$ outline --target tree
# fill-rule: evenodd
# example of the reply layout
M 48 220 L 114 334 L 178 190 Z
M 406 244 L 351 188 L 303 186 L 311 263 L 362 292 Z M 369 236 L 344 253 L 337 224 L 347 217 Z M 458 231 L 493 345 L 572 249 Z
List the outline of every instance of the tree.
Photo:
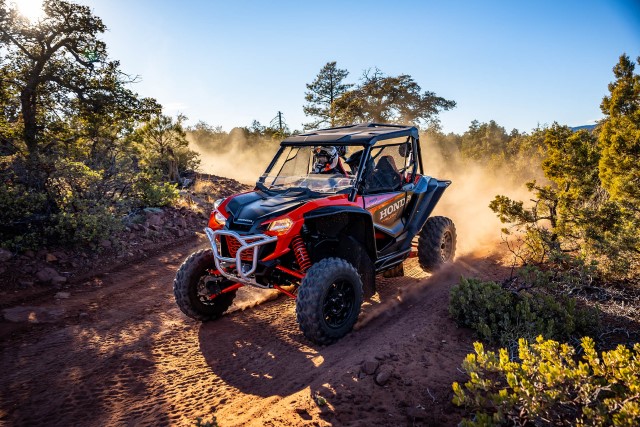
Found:
M 464 157 L 470 158 L 478 160 L 483 159 L 488 159 L 492 156 L 510 154 L 506 152 L 511 136 L 507 134 L 504 128 L 492 120 L 488 123 L 480 123 L 475 119 L 462 137 L 461 146 L 461 152 Z
M 335 108 L 338 124 L 348 124 L 360 122 L 394 123 L 418 125 L 422 124 L 433 125 L 438 123 L 437 114 L 442 110 L 448 110 L 456 106 L 455 101 L 447 100 L 428 91 L 423 92 L 420 86 L 415 82 L 411 76 L 404 74 L 397 76 L 386 76 L 380 70 L 376 69 L 372 72 L 365 72 L 359 85 L 355 88 L 346 92 L 335 101 Z
M 145 165 L 149 168 L 160 172 L 163 179 L 174 182 L 178 182 L 180 171 L 197 168 L 199 162 L 197 153 L 189 149 L 185 131 L 182 124 L 187 118 L 181 115 L 175 120 L 169 116 L 161 115 L 156 115 L 139 129 Z
M 607 190 L 613 200 L 620 203 L 640 216 L 640 75 L 634 73 L 635 64 L 626 55 L 622 55 L 613 70 L 616 80 L 609 84 L 610 95 L 604 97 L 601 106 L 602 112 L 606 116 L 602 123 L 599 138 L 599 142 L 602 152 L 599 168 L 603 185 Z M 637 60 L 640 65 L 640 56 Z
M 533 180 L 526 184 L 529 191 L 533 193 L 532 206 L 527 208 L 522 201 L 515 201 L 505 196 L 498 196 L 490 203 L 490 207 L 498 216 L 502 222 L 514 224 L 516 229 L 524 233 L 524 261 L 533 260 L 542 262 L 555 252 L 566 252 L 579 253 L 587 236 L 586 230 L 597 214 L 599 181 L 597 170 L 599 155 L 595 136 L 586 130 L 574 132 L 568 127 L 554 123 L 545 133 L 546 156 L 542 164 L 542 169 L 549 184 L 542 185 Z
M 335 126 L 337 117 L 334 102 L 353 85 L 342 83 L 349 73 L 347 70 L 337 68 L 336 61 L 326 63 L 320 71 L 313 82 L 306 85 L 308 92 L 305 92 L 305 99 L 307 103 L 303 108 L 305 115 L 315 117 L 316 120 L 304 125 L 305 129 L 314 129 L 324 125 Z
M 119 69 L 119 62 L 107 60 L 106 44 L 96 37 L 107 29 L 100 18 L 93 15 L 89 7 L 61 0 L 47 0 L 43 1 L 44 17 L 36 23 L 31 23 L 19 15 L 18 11 L 1 0 L 0 7 L 0 46 L 5 59 L 0 65 L 0 74 L 3 86 L 7 86 L 18 96 L 22 131 L 22 138 L 32 169 L 37 169 L 38 158 L 42 151 L 50 148 L 57 143 L 55 132 L 63 120 L 76 113 L 106 115 L 113 114 L 142 118 L 158 109 L 158 105 L 151 99 L 140 99 L 125 85 L 135 80 L 123 74 Z M 44 182 L 41 178 L 30 183 L 40 187 Z

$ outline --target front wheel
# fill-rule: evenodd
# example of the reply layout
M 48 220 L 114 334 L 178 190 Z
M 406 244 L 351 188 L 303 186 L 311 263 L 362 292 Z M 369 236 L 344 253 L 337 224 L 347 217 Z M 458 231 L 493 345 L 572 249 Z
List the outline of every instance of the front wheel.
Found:
M 455 255 L 457 239 L 455 226 L 452 220 L 446 217 L 436 216 L 428 219 L 419 234 L 418 245 L 418 253 L 419 263 L 422 269 L 426 272 L 433 272 L 445 264 L 451 262 Z
M 211 299 L 205 279 L 214 277 L 208 271 L 215 269 L 214 257 L 211 249 L 204 249 L 194 253 L 186 259 L 177 272 L 173 288 L 177 305 L 184 314 L 193 319 L 203 321 L 212 320 L 221 316 L 231 305 L 236 294 L 236 290 L 225 293 L 221 293 Z M 223 280 L 219 288 L 223 289 L 233 283 L 228 280 Z
M 353 327 L 358 317 L 363 298 L 363 287 L 361 279 L 355 268 L 346 260 L 339 258 L 325 258 L 312 266 L 307 272 L 300 286 L 296 302 L 297 320 L 304 335 L 310 340 L 318 344 L 326 345 L 334 342 L 346 335 Z

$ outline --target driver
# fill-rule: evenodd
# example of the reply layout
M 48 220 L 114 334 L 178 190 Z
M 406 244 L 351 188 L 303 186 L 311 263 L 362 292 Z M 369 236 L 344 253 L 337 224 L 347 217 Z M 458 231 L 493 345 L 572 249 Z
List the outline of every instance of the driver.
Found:
M 314 160 L 313 173 L 322 174 L 332 174 L 341 173 L 339 166 L 339 154 L 336 148 L 337 147 L 329 146 L 314 147 Z

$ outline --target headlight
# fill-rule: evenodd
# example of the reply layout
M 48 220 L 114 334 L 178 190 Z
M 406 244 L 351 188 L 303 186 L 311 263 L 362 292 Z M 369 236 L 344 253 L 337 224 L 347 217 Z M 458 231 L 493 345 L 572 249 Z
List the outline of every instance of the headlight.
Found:
M 224 198 L 222 199 L 217 199 L 214 203 L 214 219 L 219 225 L 224 226 L 226 222 L 226 218 L 222 215 L 218 209 L 219 206 L 223 203 L 225 199 Z
M 288 218 L 284 218 L 271 222 L 268 227 L 267 230 L 273 233 L 278 235 L 285 234 L 290 230 L 293 225 L 293 221 Z
M 216 209 L 214 212 L 214 220 L 219 224 L 223 226 L 224 226 L 226 222 L 226 218 Z

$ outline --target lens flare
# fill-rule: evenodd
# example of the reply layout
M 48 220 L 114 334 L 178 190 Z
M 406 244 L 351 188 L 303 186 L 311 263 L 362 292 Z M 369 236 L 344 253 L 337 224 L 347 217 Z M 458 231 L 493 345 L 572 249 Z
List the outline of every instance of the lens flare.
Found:
M 16 0 L 14 3 L 18 10 L 20 14 L 32 22 L 38 21 L 44 14 L 42 0 Z

